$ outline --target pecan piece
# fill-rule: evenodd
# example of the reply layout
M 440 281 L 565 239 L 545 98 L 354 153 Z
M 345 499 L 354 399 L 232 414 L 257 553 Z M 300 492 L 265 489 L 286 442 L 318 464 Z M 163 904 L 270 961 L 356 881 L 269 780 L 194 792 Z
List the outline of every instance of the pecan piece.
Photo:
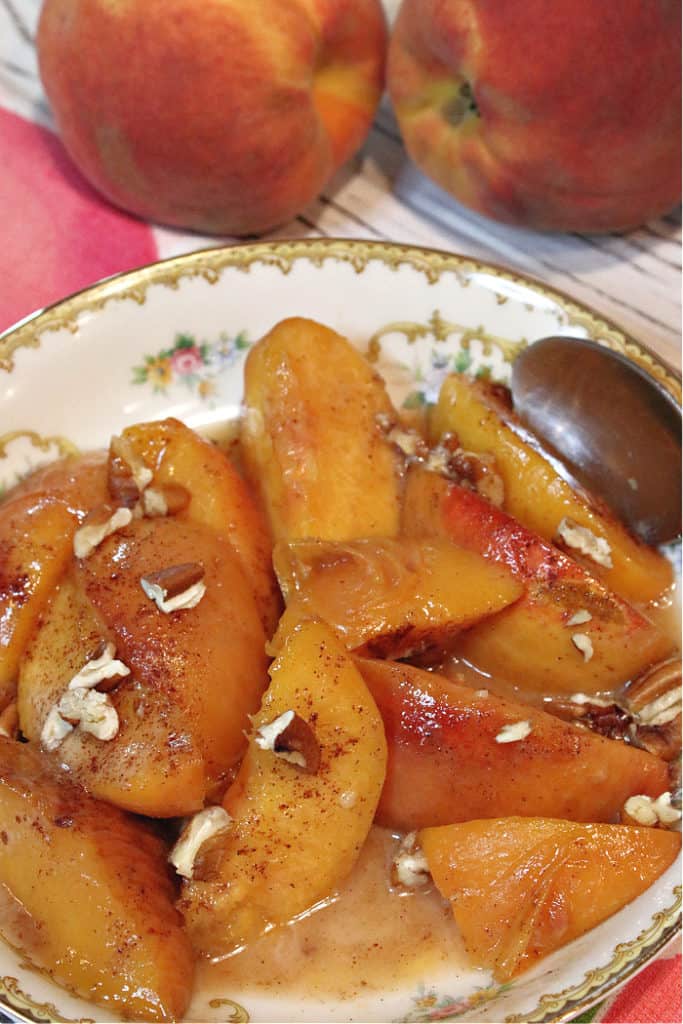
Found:
M 133 518 L 133 512 L 129 508 L 121 506 L 115 509 L 108 505 L 104 504 L 97 507 L 88 513 L 73 538 L 73 545 L 74 553 L 77 558 L 86 558 L 109 536 L 130 523 Z
M 677 656 L 662 662 L 643 673 L 630 684 L 626 691 L 627 705 L 635 719 L 634 743 L 669 762 L 678 756 L 681 746 L 681 659 Z
M 108 468 L 109 472 L 108 481 L 111 495 L 118 499 L 116 494 L 112 488 L 120 488 L 126 493 L 131 493 L 134 487 L 136 496 L 134 504 L 153 478 L 153 472 L 136 452 L 129 439 L 118 435 L 113 435 L 110 442 Z
M 110 447 L 107 468 L 107 484 L 110 495 L 117 505 L 133 509 L 140 497 L 140 491 L 136 482 L 129 464 L 122 458 L 114 453 Z
M 265 750 L 271 750 L 279 757 L 295 765 L 308 774 L 316 774 L 320 764 L 320 744 L 311 726 L 293 710 L 288 710 L 271 722 L 260 727 L 255 736 L 256 745 Z
M 205 570 L 199 563 L 185 563 L 168 567 L 140 578 L 140 583 L 146 595 L 155 602 L 160 610 L 167 613 L 177 610 L 195 607 L 205 594 L 206 587 L 203 581 Z
M 424 888 L 432 881 L 427 860 L 417 841 L 417 832 L 411 832 L 404 836 L 391 865 L 390 879 L 392 887 L 407 890 L 412 890 Z
M 143 492 L 142 503 L 144 514 L 150 517 L 158 517 L 177 514 L 189 505 L 191 497 L 189 491 L 183 486 L 174 482 L 156 487 L 149 487 Z
M 455 481 L 461 486 L 476 492 L 497 507 L 502 507 L 504 500 L 504 482 L 498 471 L 496 459 L 492 454 L 466 451 L 461 446 L 458 436 L 451 432 L 443 436 L 438 446 L 432 450 L 426 462 L 427 468 L 440 473 Z

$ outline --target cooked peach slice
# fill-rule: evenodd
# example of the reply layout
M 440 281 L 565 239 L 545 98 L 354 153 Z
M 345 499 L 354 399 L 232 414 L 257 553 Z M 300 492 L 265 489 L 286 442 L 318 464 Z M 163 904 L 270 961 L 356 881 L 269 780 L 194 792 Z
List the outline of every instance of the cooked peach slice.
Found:
M 64 582 L 22 664 L 19 685 L 19 712 L 22 731 L 32 740 L 39 741 L 48 715 L 102 639 L 113 641 L 117 657 L 130 671 L 107 696 L 118 714 L 119 727 L 114 737 L 103 740 L 77 727 L 64 738 L 56 753 L 92 793 L 130 810 L 153 816 L 176 816 L 197 810 L 211 792 L 223 784 L 245 749 L 248 716 L 258 708 L 267 679 L 264 633 L 252 593 L 235 553 L 225 539 L 200 525 L 172 518 L 137 521 L 104 541 L 90 556 L 80 561 L 70 579 Z M 141 580 L 152 581 L 155 573 L 179 566 L 203 571 L 201 583 L 205 591 L 198 604 L 165 613 L 143 588 Z
M 120 728 L 115 738 L 104 742 L 80 729 L 66 734 L 55 755 L 87 789 L 101 799 L 150 816 L 169 817 L 193 812 L 202 806 L 207 786 L 203 757 L 192 732 L 186 728 L 180 709 L 173 703 L 173 696 L 157 690 L 151 701 L 147 689 L 136 680 L 129 678 L 108 696 L 117 713 Z M 39 744 L 48 716 L 74 677 L 92 657 L 109 633 L 73 574 L 69 573 L 63 580 L 22 663 L 18 691 L 18 712 L 22 732 L 32 743 Z
M 418 836 L 434 880 L 443 897 L 449 901 L 466 947 L 475 965 L 491 969 L 498 981 L 506 981 L 548 954 L 586 932 L 641 895 L 674 861 L 681 846 L 680 834 L 660 830 L 607 824 L 577 824 L 555 819 L 510 817 L 493 820 L 482 820 L 425 829 Z
M 673 646 L 668 636 L 569 557 L 475 493 L 426 470 L 414 467 L 408 474 L 403 515 L 406 534 L 447 536 L 456 544 L 504 566 L 527 587 L 519 602 L 462 635 L 457 642 L 457 652 L 493 677 L 542 695 L 588 693 L 614 689 L 669 654 Z
M 41 494 L 61 501 L 66 504 L 77 520 L 81 520 L 87 512 L 111 498 L 107 484 L 107 457 L 104 451 L 96 451 L 83 454 L 64 457 L 37 469 L 21 481 L 11 492 L 9 498 Z
M 455 434 L 464 449 L 493 454 L 504 486 L 504 510 L 548 542 L 561 542 L 562 524 L 579 526 L 588 532 L 586 550 L 596 552 L 587 557 L 586 563 L 591 572 L 603 579 L 610 588 L 629 601 L 648 602 L 656 598 L 672 584 L 672 571 L 669 562 L 657 551 L 635 538 L 605 506 L 583 492 L 573 489 L 542 453 L 519 429 L 519 423 L 496 386 L 461 374 L 453 374 L 445 380 L 430 422 L 432 440 L 437 441 L 449 432 Z M 564 535 L 573 543 L 567 549 L 573 557 L 581 556 L 581 545 L 568 532 Z
M 0 710 L 16 693 L 16 680 L 19 660 L 30 637 L 32 628 L 71 557 L 73 534 L 88 511 L 108 500 L 106 462 L 103 452 L 97 452 L 86 455 L 65 457 L 33 472 L 12 489 L 0 506 Z
M 670 789 L 667 765 L 654 755 L 573 725 L 535 708 L 500 698 L 487 690 L 473 690 L 434 673 L 401 663 L 359 659 L 357 663 L 383 718 L 388 748 L 386 779 L 377 813 L 378 823 L 404 831 L 472 819 L 513 815 L 548 815 L 582 821 L 614 821 L 629 796 L 642 793 L 654 797 Z
M 39 494 L 28 494 L 0 504 L 0 711 L 15 697 L 19 662 L 35 624 L 72 555 L 72 535 L 78 523 L 64 503 Z
M 131 426 L 123 432 L 124 441 L 129 442 L 135 455 L 155 473 L 151 487 L 163 490 L 175 487 L 185 491 L 186 506 L 179 502 L 178 516 L 206 525 L 226 537 L 238 555 L 253 590 L 263 623 L 270 638 L 275 628 L 281 609 L 281 600 L 271 565 L 271 540 L 268 526 L 256 497 L 227 456 L 217 447 L 175 418 Z
M 248 474 L 260 491 L 276 541 L 312 537 L 342 541 L 358 537 L 396 535 L 399 523 L 399 456 L 386 435 L 385 425 L 397 419 L 381 378 L 352 344 L 323 325 L 299 317 L 284 320 L 250 350 L 245 365 L 245 410 L 241 440 Z
M 33 747 L 0 738 L 0 886 L 4 890 L 6 911 L 0 918 L 1 934 L 35 965 L 79 996 L 108 1008 L 119 1019 L 170 1021 L 181 1019 L 189 1001 L 193 972 L 193 954 L 177 912 L 163 844 L 146 825 L 108 805 L 94 800 L 63 772 L 52 769 Z
M 287 638 L 281 655 L 271 668 L 272 682 L 253 721 L 254 732 L 236 781 L 225 796 L 224 806 L 233 819 L 228 830 L 200 849 L 192 880 L 185 885 L 180 904 L 195 949 L 210 955 L 224 954 L 277 925 L 283 924 L 333 893 L 352 868 L 370 828 L 384 779 L 387 752 L 381 718 L 358 670 L 330 629 L 323 622 L 305 622 Z M 287 713 L 295 713 L 298 728 L 278 732 L 278 719 Z
M 273 557 L 275 568 L 287 605 L 272 645 L 275 651 L 294 623 L 317 615 L 333 626 L 348 648 L 359 653 L 398 658 L 424 652 L 444 652 L 461 630 L 517 600 L 524 588 L 508 571 L 471 552 L 458 548 L 447 539 L 371 538 L 342 543 L 313 540 L 276 545 Z

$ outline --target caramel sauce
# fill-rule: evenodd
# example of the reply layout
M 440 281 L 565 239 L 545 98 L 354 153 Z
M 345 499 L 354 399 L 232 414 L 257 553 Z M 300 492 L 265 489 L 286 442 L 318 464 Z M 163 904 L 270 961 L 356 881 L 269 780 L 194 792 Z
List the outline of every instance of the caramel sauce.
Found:
M 390 832 L 373 826 L 353 871 L 335 897 L 285 927 L 277 928 L 242 950 L 215 964 L 205 960 L 198 965 L 196 990 L 203 1003 L 227 995 L 239 1001 L 244 993 L 297 998 L 348 1000 L 374 992 L 395 990 L 448 970 L 461 971 L 468 961 L 449 906 L 432 887 L 409 892 L 390 888 L 390 867 L 399 842 Z

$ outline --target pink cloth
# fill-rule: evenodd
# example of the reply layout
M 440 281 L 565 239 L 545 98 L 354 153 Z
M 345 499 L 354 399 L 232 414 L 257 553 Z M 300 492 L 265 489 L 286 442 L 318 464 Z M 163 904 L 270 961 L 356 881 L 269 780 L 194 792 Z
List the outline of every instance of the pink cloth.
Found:
M 53 133 L 0 108 L 0 238 L 0 331 L 37 309 L 60 299 L 102 278 L 155 260 L 158 256 L 152 232 L 146 224 L 117 210 L 100 198 L 73 166 Z
M 682 1018 L 681 995 L 681 977 L 682 961 L 680 954 L 668 959 L 660 959 L 655 961 L 646 968 L 613 999 L 607 1003 L 595 1019 L 604 1024 L 670 1024 L 680 1024 Z

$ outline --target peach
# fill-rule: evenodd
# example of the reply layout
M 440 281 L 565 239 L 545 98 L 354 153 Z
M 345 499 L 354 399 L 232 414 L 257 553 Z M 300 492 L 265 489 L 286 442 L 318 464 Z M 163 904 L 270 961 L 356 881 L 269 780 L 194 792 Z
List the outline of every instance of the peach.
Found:
M 261 497 L 275 540 L 294 540 L 312 537 L 341 541 L 373 536 L 394 536 L 398 532 L 402 457 L 390 439 L 388 427 L 398 419 L 387 392 L 385 382 L 350 341 L 323 325 L 303 317 L 292 317 L 281 321 L 249 351 L 245 366 L 244 413 L 241 440 L 246 473 Z
M 682 844 L 680 834 L 660 830 L 605 824 L 575 824 L 561 820 L 513 817 L 494 820 L 480 820 L 421 831 L 419 836 L 434 882 L 448 901 L 474 964 L 492 969 L 497 980 L 503 982 L 600 923 L 640 895 L 674 862 Z
M 72 556 L 72 534 L 77 524 L 64 503 L 39 495 L 27 494 L 3 505 L 0 509 L 0 665 L 0 710 L 15 696 L 19 663 L 35 624 Z
M 201 524 L 225 536 L 238 556 L 251 587 L 268 637 L 272 635 L 281 612 L 281 598 L 271 563 L 271 539 L 263 511 L 246 483 L 228 457 L 217 447 L 177 419 L 170 417 L 164 420 L 137 424 L 126 429 L 121 437 L 131 444 L 133 451 L 154 474 L 152 485 L 157 489 L 176 484 L 187 491 L 188 504 L 177 512 L 177 517 Z
M 36 470 L 12 489 L 0 506 L 0 711 L 15 695 L 19 663 L 30 638 L 34 626 L 71 559 L 73 534 L 88 511 L 108 500 L 106 462 L 103 452 L 95 452 L 85 455 L 69 456 Z
M 328 627 L 323 622 L 306 622 L 292 631 L 271 671 L 272 682 L 253 721 L 254 731 L 237 778 L 225 796 L 224 805 L 232 820 L 228 830 L 200 847 L 191 880 L 186 883 L 179 903 L 194 948 L 214 957 L 238 948 L 271 928 L 286 923 L 335 891 L 351 870 L 370 829 L 384 779 L 387 749 L 381 717 L 357 667 Z M 309 738 L 308 751 L 301 764 L 277 755 L 275 737 L 265 746 L 258 739 L 286 712 L 295 712 Z
M 605 504 L 589 493 L 571 486 L 561 475 L 541 448 L 530 440 L 509 404 L 509 393 L 498 385 L 457 373 L 448 376 L 442 386 L 437 404 L 430 413 L 430 435 L 437 442 L 446 434 L 455 434 L 464 449 L 493 456 L 504 490 L 503 509 L 549 542 L 565 547 L 572 557 L 584 560 L 591 573 L 605 580 L 606 584 L 628 601 L 647 603 L 661 596 L 671 585 L 673 573 L 668 560 L 658 551 L 630 533 Z M 602 551 L 597 559 L 565 544 L 561 534 L 563 519 L 588 531 Z
M 458 641 L 457 652 L 482 670 L 536 695 L 591 693 L 615 689 L 672 652 L 672 642 L 665 633 L 565 554 L 479 495 L 432 472 L 415 467 L 409 471 L 404 503 L 404 528 L 407 534 L 445 536 L 459 545 L 507 567 L 526 587 L 526 592 L 516 604 L 468 631 Z
M 386 29 L 380 0 L 202 0 L 84 0 L 75 6 L 70 0 L 46 0 L 39 25 L 38 46 L 41 76 L 66 149 L 85 177 L 113 203 L 139 216 L 204 232 L 243 235 L 265 231 L 292 218 L 314 199 L 337 169 L 358 149 L 367 132 L 382 90 Z
M 524 587 L 505 569 L 442 538 L 420 539 L 402 537 L 362 539 L 344 544 L 313 540 L 275 545 L 273 560 L 287 606 L 269 650 L 274 654 L 294 624 L 306 618 L 320 617 L 333 627 L 350 651 L 381 657 L 404 658 L 418 654 L 432 658 L 451 649 L 458 633 L 508 606 L 521 597 Z
M 76 994 L 106 1007 L 118 1020 L 169 1021 L 181 1019 L 189 1001 L 194 968 L 191 948 L 174 905 L 174 889 L 169 874 L 164 845 L 148 825 L 88 796 L 66 773 L 50 766 L 32 746 L 0 738 L 0 888 L 3 892 L 0 931 L 27 959 Z
M 169 517 L 155 520 L 141 519 L 103 542 L 89 557 L 78 562 L 61 584 L 22 661 L 19 680 L 19 717 L 22 731 L 32 743 L 40 740 L 47 715 L 102 640 L 110 640 L 130 673 L 109 695 L 119 718 L 119 732 L 106 742 L 77 728 L 65 738 L 55 754 L 94 795 L 127 809 L 151 816 L 172 817 L 194 812 L 216 791 L 222 791 L 245 750 L 248 716 L 257 710 L 267 679 L 265 637 L 252 592 L 236 555 L 223 537 L 196 523 Z M 197 606 L 163 613 L 141 587 L 141 578 L 165 568 L 193 563 L 203 568 L 206 591 Z
M 617 818 L 629 796 L 643 793 L 656 798 L 670 788 L 667 763 L 641 749 L 601 736 L 558 719 L 537 708 L 452 682 L 440 675 L 397 662 L 358 659 L 357 664 L 383 718 L 388 748 L 386 779 L 376 817 L 381 825 L 407 831 L 423 827 L 489 817 L 546 815 L 580 821 L 609 821 Z
M 418 166 L 462 203 L 494 219 L 541 229 L 604 232 L 629 228 L 670 210 L 680 198 L 681 100 L 680 5 L 672 0 L 646 5 L 637 0 L 605 5 L 589 0 L 516 0 L 404 0 L 390 43 L 388 85 L 405 143 Z

